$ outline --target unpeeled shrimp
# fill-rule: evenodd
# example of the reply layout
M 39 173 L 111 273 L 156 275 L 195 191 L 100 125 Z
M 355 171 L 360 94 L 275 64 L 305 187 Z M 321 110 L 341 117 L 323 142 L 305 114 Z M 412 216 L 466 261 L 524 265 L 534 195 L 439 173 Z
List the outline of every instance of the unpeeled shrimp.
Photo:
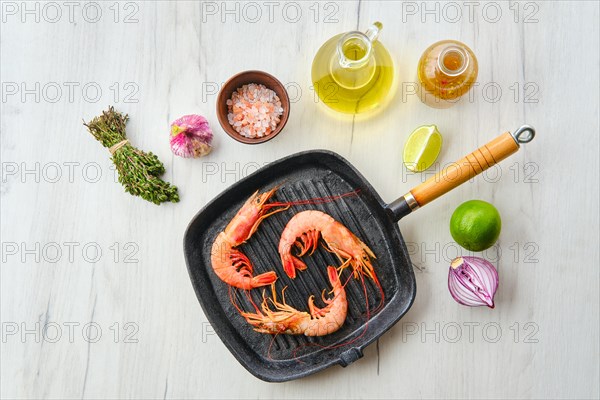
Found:
M 296 214 L 287 224 L 281 236 L 279 244 L 279 252 L 284 271 L 291 278 L 296 278 L 296 270 L 303 270 L 307 268 L 306 264 L 299 258 L 307 253 L 312 254 L 318 246 L 319 238 L 323 239 L 326 249 L 335 254 L 342 263 L 339 271 L 351 266 L 353 275 L 357 280 L 365 275 L 372 279 L 381 294 L 380 308 L 384 303 L 384 293 L 371 262 L 371 258 L 376 258 L 372 250 L 346 227 L 329 215 L 323 212 L 315 210 L 308 210 Z M 292 248 L 300 249 L 297 255 L 292 255 Z
M 309 313 L 295 309 L 285 302 L 285 288 L 282 294 L 282 302 L 277 301 L 275 287 L 272 287 L 272 299 L 264 298 L 260 309 L 253 313 L 242 312 L 241 314 L 254 328 L 256 332 L 271 334 L 286 334 L 312 336 L 323 336 L 337 331 L 344 323 L 347 313 L 347 300 L 345 290 L 334 267 L 328 266 L 327 270 L 330 283 L 333 288 L 333 297 L 328 299 L 322 294 L 323 301 L 327 304 L 324 308 L 318 308 L 314 303 L 314 296 L 310 296 L 308 303 Z M 273 305 L 275 311 L 271 310 L 269 303 Z
M 211 264 L 217 276 L 226 283 L 237 288 L 248 290 L 254 288 L 271 284 L 276 281 L 277 275 L 273 270 L 253 277 L 253 265 L 245 255 L 236 247 L 242 244 L 254 234 L 263 220 L 271 215 L 288 209 L 289 205 L 278 203 L 266 203 L 275 194 L 277 187 L 267 192 L 259 194 L 257 190 L 245 203 L 223 231 L 218 234 L 213 244 L 211 254 Z
M 309 252 L 313 254 L 318 245 L 320 237 L 324 240 L 327 249 L 336 255 L 342 263 L 342 269 L 352 265 L 354 277 L 358 277 L 360 273 L 366 275 L 373 279 L 377 280 L 370 258 L 376 258 L 371 249 L 342 224 L 327 214 L 317 210 L 310 210 L 298 213 L 289 221 L 282 233 L 279 245 L 279 252 L 284 270 L 289 277 L 295 278 L 297 269 L 302 270 L 306 269 L 306 264 L 299 258 Z M 294 256 L 291 252 L 295 246 L 299 249 L 298 255 Z

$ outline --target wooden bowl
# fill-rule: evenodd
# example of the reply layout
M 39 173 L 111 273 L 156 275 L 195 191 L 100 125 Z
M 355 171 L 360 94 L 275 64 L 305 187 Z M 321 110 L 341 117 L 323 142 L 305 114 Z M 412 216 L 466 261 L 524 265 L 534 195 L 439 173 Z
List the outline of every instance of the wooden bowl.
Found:
M 231 77 L 222 87 L 218 95 L 216 107 L 219 123 L 228 135 L 239 142 L 247 144 L 259 144 L 270 140 L 279 134 L 286 124 L 290 113 L 290 102 L 288 94 L 283 84 L 277 79 L 266 72 L 254 70 L 249 70 L 237 74 Z M 228 113 L 228 108 L 226 102 L 231 96 L 234 91 L 246 84 L 252 83 L 261 84 L 275 92 L 281 101 L 283 112 L 280 121 L 274 131 L 266 136 L 258 138 L 248 138 L 236 132 L 230 124 L 227 117 Z

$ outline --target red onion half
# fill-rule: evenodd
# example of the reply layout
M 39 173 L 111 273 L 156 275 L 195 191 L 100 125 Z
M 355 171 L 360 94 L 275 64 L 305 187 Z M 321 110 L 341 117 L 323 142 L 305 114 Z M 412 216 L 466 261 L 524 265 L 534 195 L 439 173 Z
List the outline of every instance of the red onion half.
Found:
M 468 306 L 487 306 L 494 309 L 494 303 L 493 299 L 499 284 L 499 277 L 496 268 L 489 262 L 483 258 L 465 256 L 454 259 L 451 263 L 448 278 L 448 286 L 451 296 L 459 303 Z

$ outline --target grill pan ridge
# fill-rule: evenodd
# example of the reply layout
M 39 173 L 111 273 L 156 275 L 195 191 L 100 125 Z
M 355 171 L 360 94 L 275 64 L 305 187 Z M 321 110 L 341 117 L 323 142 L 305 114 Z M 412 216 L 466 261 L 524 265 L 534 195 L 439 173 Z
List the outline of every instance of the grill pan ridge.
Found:
M 414 300 L 416 292 L 415 278 L 406 247 L 397 224 L 388 211 L 386 205 L 366 180 L 351 164 L 335 153 L 325 150 L 313 150 L 295 154 L 271 163 L 236 183 L 204 207 L 191 221 L 184 236 L 184 249 L 187 266 L 194 290 L 208 320 L 225 345 L 246 369 L 262 380 L 276 382 L 287 381 L 309 375 L 335 364 L 345 366 L 362 357 L 363 349 L 389 329 L 408 311 Z M 264 191 L 281 184 L 273 200 L 282 202 L 337 195 L 360 189 L 360 194 L 321 204 L 291 206 L 289 210 L 274 215 L 264 220 L 255 234 L 239 248 L 248 256 L 255 268 L 254 275 L 273 270 L 279 275 L 275 286 L 279 295 L 286 285 L 286 302 L 299 310 L 307 310 L 308 295 L 314 294 L 317 306 L 323 306 L 320 296 L 322 289 L 331 290 L 324 267 L 328 265 L 339 266 L 339 260 L 320 245 L 313 255 L 302 257 L 308 268 L 304 271 L 300 271 L 295 279 L 289 279 L 283 270 L 277 249 L 281 233 L 291 217 L 298 212 L 310 209 L 326 212 L 346 226 L 371 248 L 377 257 L 372 263 L 386 295 L 383 308 L 367 320 L 367 306 L 361 282 L 351 277 L 350 268 L 342 272 L 342 280 L 350 279 L 346 287 L 348 302 L 348 315 L 344 324 L 337 332 L 321 337 L 282 335 L 275 336 L 258 333 L 241 317 L 229 300 L 229 286 L 220 280 L 212 270 L 210 259 L 212 244 L 217 234 L 222 231 L 249 196 L 256 190 Z M 379 291 L 370 279 L 364 278 L 370 310 L 378 306 L 381 299 Z M 243 291 L 238 291 L 239 304 L 246 310 L 253 310 Z M 250 294 L 257 305 L 262 301 L 263 288 L 251 290 Z

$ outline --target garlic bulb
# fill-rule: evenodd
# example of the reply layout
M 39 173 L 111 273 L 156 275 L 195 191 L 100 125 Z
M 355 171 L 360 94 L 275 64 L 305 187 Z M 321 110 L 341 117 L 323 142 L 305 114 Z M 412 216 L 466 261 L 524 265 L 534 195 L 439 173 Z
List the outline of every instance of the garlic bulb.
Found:
M 211 145 L 213 136 L 212 131 L 207 120 L 203 117 L 199 115 L 186 115 L 174 121 L 171 125 L 170 145 L 172 150 L 175 155 L 186 158 L 197 158 L 208 154 L 212 149 Z
M 494 309 L 494 303 L 493 299 L 499 284 L 499 277 L 496 268 L 488 261 L 479 257 L 469 257 L 465 256 L 454 259 L 451 263 L 448 278 L 448 287 L 451 295 L 458 303 L 469 306 L 487 306 Z

